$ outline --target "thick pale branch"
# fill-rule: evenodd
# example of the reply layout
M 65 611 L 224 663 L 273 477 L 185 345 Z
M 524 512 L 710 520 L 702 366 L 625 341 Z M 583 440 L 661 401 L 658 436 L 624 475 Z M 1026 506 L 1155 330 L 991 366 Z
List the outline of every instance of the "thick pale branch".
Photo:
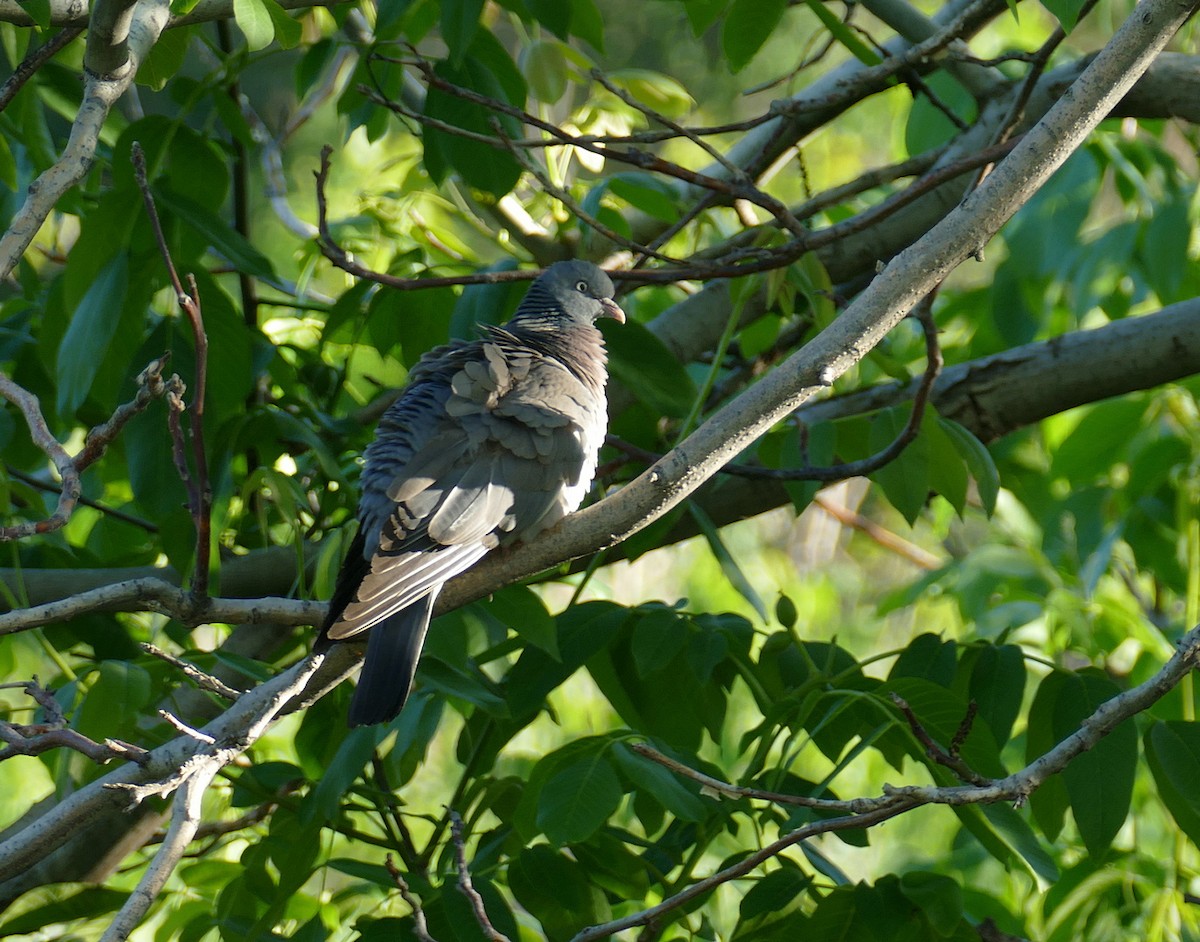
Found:
M 171 28 L 233 17 L 234 12 L 234 0 L 199 0 L 187 14 L 171 18 L 166 27 Z M 87 27 L 89 20 L 88 3 L 84 0 L 50 0 L 50 26 Z M 17 26 L 30 27 L 35 25 L 35 19 L 27 13 L 18 0 L 0 0 L 0 22 L 10 23 Z M 301 10 L 314 7 L 327 7 L 349 2 L 349 0 L 278 0 L 279 5 L 286 10 Z
M 70 837 L 80 824 L 106 813 L 127 807 L 131 798 L 136 802 L 150 795 L 168 794 L 215 762 L 217 771 L 250 746 L 301 691 L 312 686 L 313 675 L 324 664 L 323 656 L 311 656 L 239 698 L 227 711 L 200 731 L 213 742 L 209 746 L 188 735 L 180 736 L 151 751 L 140 766 L 129 762 L 83 787 L 0 844 L 0 881 L 9 879 L 29 868 Z
M 39 605 L 0 614 L 0 637 L 96 611 L 151 611 L 168 616 L 190 627 L 207 623 L 254 624 L 319 625 L 326 609 L 325 602 L 280 598 L 262 598 L 242 599 L 197 597 L 159 578 L 146 577 L 103 586 Z
M 201 822 L 202 801 L 205 791 L 222 766 L 215 762 L 211 762 L 185 782 L 176 796 L 170 825 L 161 846 L 136 887 L 101 938 L 101 942 L 123 942 L 139 925 L 196 834 Z
M 446 607 L 460 605 L 505 584 L 598 549 L 613 546 L 665 514 L 775 424 L 855 364 L 927 293 L 961 262 L 973 256 L 1000 227 L 1066 159 L 1133 84 L 1160 49 L 1194 10 L 1194 4 L 1168 0 L 1143 0 L 1076 83 L 966 200 L 885 268 L 833 324 L 748 391 L 715 414 L 682 443 L 618 493 L 578 513 L 531 545 L 489 558 L 447 588 L 443 596 Z
M 0 240 L 0 279 L 8 277 L 59 199 L 88 173 L 92 165 L 101 130 L 113 105 L 128 88 L 139 66 L 154 44 L 168 20 L 170 3 L 165 0 L 140 0 L 128 25 L 126 47 L 127 65 L 111 77 L 88 73 L 83 98 L 66 147 L 58 161 L 43 173 L 29 186 L 26 199 Z M 89 38 L 89 59 L 93 58 L 92 42 Z M 5 19 L 2 5 L 0 19 Z

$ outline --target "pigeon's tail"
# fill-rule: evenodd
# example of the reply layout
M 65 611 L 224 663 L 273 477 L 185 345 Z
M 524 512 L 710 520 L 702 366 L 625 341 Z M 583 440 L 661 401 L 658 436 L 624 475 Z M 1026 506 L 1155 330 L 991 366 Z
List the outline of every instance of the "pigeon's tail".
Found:
M 391 720 L 400 712 L 410 691 L 438 591 L 435 589 L 426 596 L 380 622 L 369 629 L 366 656 L 348 714 L 348 722 L 351 727 L 375 724 Z

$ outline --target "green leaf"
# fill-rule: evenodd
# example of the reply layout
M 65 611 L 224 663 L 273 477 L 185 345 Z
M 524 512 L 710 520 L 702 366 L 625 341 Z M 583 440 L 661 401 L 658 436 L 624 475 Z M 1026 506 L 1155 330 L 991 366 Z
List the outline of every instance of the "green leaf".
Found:
M 71 721 L 72 728 L 98 742 L 110 737 L 120 738 L 136 726 L 139 713 L 149 703 L 151 690 L 150 676 L 145 669 L 135 664 L 122 661 L 106 660 L 101 662 L 88 691 Z
M 299 818 L 302 825 L 332 821 L 338 816 L 344 794 L 358 778 L 380 742 L 389 731 L 386 725 L 355 728 L 345 735 L 333 758 L 329 763 L 316 786 L 306 795 L 301 804 Z
M 905 142 L 909 155 L 916 155 L 941 146 L 961 133 L 958 127 L 943 111 L 942 107 L 947 108 L 968 125 L 976 116 L 976 104 L 969 92 L 955 79 L 946 73 L 938 71 L 924 79 L 926 85 L 938 99 L 939 105 L 932 104 L 927 94 L 916 94 L 911 107 L 905 129 Z
M 424 658 L 421 662 L 420 678 L 425 686 L 448 696 L 458 698 L 476 706 L 495 717 L 506 717 L 510 713 L 507 703 L 490 688 L 486 677 L 477 669 L 470 671 L 456 667 L 436 658 Z
M 268 6 L 269 0 L 234 0 L 233 6 L 235 21 L 246 39 L 249 51 L 257 51 L 266 47 L 271 43 L 275 35 L 274 23 Z
M 15 192 L 17 188 L 16 162 L 7 140 L 4 136 L 0 136 L 0 184 Z
M 744 922 L 763 916 L 778 916 L 787 911 L 798 896 L 806 891 L 813 879 L 794 865 L 785 865 L 756 880 L 739 904 L 739 919 Z
M 82 298 L 58 349 L 56 368 L 57 384 L 57 412 L 63 416 L 71 415 L 86 399 L 108 350 L 124 311 L 128 284 L 128 257 L 121 251 L 103 267 Z
M 662 609 L 650 613 L 639 619 L 634 627 L 631 642 L 631 648 L 638 677 L 649 678 L 665 669 L 687 644 L 690 633 L 685 619 L 674 611 Z
M 617 809 L 623 794 L 618 777 L 602 750 L 597 750 L 557 770 L 545 784 L 539 797 L 537 816 L 537 825 L 553 843 L 558 845 L 584 841 L 597 831 Z
M 1128 816 L 1131 802 L 1138 755 L 1136 728 L 1131 720 L 1119 725 L 1092 748 L 1073 759 L 1063 773 L 1074 819 L 1089 853 L 1094 857 L 1101 858 L 1110 850 L 1112 841 Z M 1105 701 L 1120 693 L 1120 688 L 1106 676 L 1096 671 L 1089 670 L 1069 675 L 1055 703 L 1054 724 L 1059 740 L 1074 732 L 1083 720 Z
M 920 435 L 925 439 L 929 454 L 930 484 L 932 490 L 948 501 L 960 516 L 964 513 L 968 494 L 968 469 L 955 441 L 945 431 L 939 422 L 936 412 L 932 407 L 926 407 Z
M 1054 722 L 1055 705 L 1067 681 L 1068 673 L 1056 670 L 1044 677 L 1039 685 L 1029 710 L 1026 737 L 1026 763 L 1032 762 L 1051 750 L 1059 740 Z M 1062 828 L 1069 800 L 1065 784 L 1061 776 L 1051 776 L 1030 797 L 1030 805 L 1034 817 L 1045 836 L 1052 841 L 1056 839 Z
M 778 25 L 788 5 L 787 0 L 734 0 L 723 20 L 721 37 L 722 47 L 731 69 L 735 73 L 744 68 L 759 50 Z
M 954 445 L 975 482 L 984 511 L 990 516 L 994 511 L 1000 485 L 999 472 L 989 451 L 971 432 L 952 420 L 940 417 L 937 423 Z
M 51 0 L 23 0 L 19 7 L 32 18 L 39 30 L 47 30 L 51 28 L 52 22 L 52 13 L 53 5 Z
M 930 460 L 928 443 L 923 435 L 918 435 L 895 459 L 872 473 L 871 478 L 879 484 L 888 500 L 905 518 L 910 525 L 914 523 L 926 504 L 930 490 Z M 884 410 L 872 420 L 868 441 L 872 453 L 880 452 L 895 440 L 906 426 L 912 404 Z
M 646 69 L 626 68 L 609 73 L 610 81 L 627 91 L 633 98 L 670 118 L 681 118 L 695 107 L 695 101 L 685 87 L 676 80 L 660 72 Z
M 969 704 L 963 697 L 931 681 L 918 677 L 899 677 L 887 682 L 884 689 L 892 691 L 904 699 L 930 735 L 944 748 L 948 748 L 969 710 Z M 1001 777 L 1005 771 L 1000 759 L 998 746 L 989 728 L 975 723 L 961 746 L 961 757 L 977 772 L 986 776 Z M 914 745 L 915 754 L 921 754 L 920 748 Z
M 526 0 L 526 4 L 536 20 L 561 39 L 568 40 L 572 14 L 573 2 L 561 0 Z
M 688 0 L 683 5 L 685 13 L 692 28 L 693 34 L 698 37 L 708 30 L 721 16 L 730 0 Z
M 75 920 L 108 917 L 117 912 L 128 897 L 128 893 L 106 887 L 59 883 L 22 896 L 17 906 L 25 910 L 0 924 L 0 937 L 8 938 L 19 935 L 36 935 L 44 938 L 43 932 L 52 932 L 54 937 L 60 937 L 57 931 L 49 929 L 53 926 L 60 927 Z
M 622 325 L 609 326 L 607 321 L 601 324 L 609 354 L 609 373 L 654 412 L 679 419 L 687 414 L 697 394 L 696 386 L 689 374 L 662 342 L 642 324 L 632 320 Z
M 298 45 L 303 34 L 303 25 L 297 20 L 292 18 L 276 0 L 264 0 L 267 11 L 271 18 L 276 39 L 280 47 L 284 49 L 292 49 Z
M 539 844 L 522 851 L 509 866 L 509 886 L 515 898 L 541 925 L 547 939 L 568 939 L 586 927 L 609 919 L 609 909 L 602 896 L 589 882 L 584 868 L 576 861 L 544 844 Z
M 208 239 L 212 248 L 227 260 L 241 273 L 269 281 L 274 281 L 276 277 L 270 261 L 229 224 L 208 208 L 166 187 L 155 187 L 155 196 L 160 208 L 166 208 L 183 222 Z
M 957 806 L 954 811 L 963 824 L 992 856 L 1007 866 L 1015 859 L 1023 865 L 1029 873 L 1052 883 L 1058 878 L 1058 869 L 1052 857 L 1020 814 L 1009 805 Z
M 1140 396 L 1129 396 L 1108 400 L 1086 408 L 1086 412 L 1074 429 L 1053 451 L 1050 472 L 1052 476 L 1065 478 L 1076 486 L 1089 483 L 1108 473 L 1114 464 L 1123 460 L 1130 442 L 1143 426 L 1144 419 L 1151 400 Z
M 699 505 L 693 501 L 688 501 L 688 509 L 707 541 L 725 576 L 738 592 L 755 610 L 764 623 L 769 620 L 769 614 L 765 604 L 725 545 L 716 526 Z
M 1188 721 L 1155 721 L 1145 735 L 1145 744 L 1147 760 L 1155 780 L 1159 795 L 1177 824 L 1196 846 L 1200 846 L 1200 795 L 1195 787 L 1200 780 L 1200 724 Z
M 1086 5 L 1086 0 L 1044 0 L 1043 4 L 1048 11 L 1057 18 L 1064 31 L 1068 33 L 1074 28 L 1080 13 Z
M 441 0 L 441 27 L 442 37 L 450 51 L 450 60 L 455 66 L 462 64 L 469 48 L 476 34 L 485 0 Z
M 637 790 L 656 801 L 677 818 L 686 821 L 701 821 L 708 817 L 710 806 L 693 791 L 668 770 L 657 763 L 636 754 L 625 743 L 617 743 L 612 748 L 612 753 L 621 772 L 631 780 Z
M 603 52 L 605 48 L 604 39 L 604 19 L 594 0 L 572 0 L 571 33 L 583 40 L 599 52 Z
M 674 189 L 664 181 L 646 174 L 632 173 L 621 173 L 606 180 L 609 190 L 637 209 L 656 219 L 668 223 L 674 223 L 679 217 L 679 209 L 675 201 L 676 194 Z
M 428 127 L 423 130 L 425 146 L 424 163 L 432 178 L 439 183 L 452 168 L 470 185 L 500 197 L 508 193 L 520 177 L 522 168 L 517 159 L 503 149 Z M 487 97 L 519 106 L 524 106 L 526 92 L 524 80 L 505 50 L 489 32 L 479 31 L 471 45 L 470 54 L 460 64 L 446 60 L 435 65 L 436 75 L 452 84 L 470 89 Z M 432 86 L 425 98 L 425 112 L 428 116 L 470 132 L 495 137 L 492 119 L 498 117 L 505 134 L 513 138 L 520 137 L 521 127 L 516 121 Z
M 817 17 L 835 40 L 844 47 L 861 62 L 868 66 L 878 65 L 882 60 L 879 55 L 862 41 L 859 36 L 831 11 L 823 0 L 806 0 L 808 7 Z
M 1192 230 L 1187 199 L 1178 198 L 1156 205 L 1154 213 L 1143 230 L 1141 255 L 1149 283 L 1163 304 L 1181 300 L 1180 293 L 1189 264 L 1189 246 Z
M 536 41 L 523 48 L 520 58 L 520 64 L 531 94 L 536 99 L 548 104 L 553 104 L 560 100 L 566 91 L 568 83 L 568 72 L 566 59 L 560 44 L 552 41 Z
M 494 617 L 515 631 L 524 640 L 542 650 L 556 660 L 561 660 L 558 644 L 558 637 L 556 624 L 540 597 L 527 587 L 519 585 L 513 585 L 493 595 L 486 603 L 487 610 Z
M 188 49 L 193 38 L 193 27 L 181 27 L 168 30 L 163 30 L 140 65 L 135 79 L 138 84 L 149 87 L 157 91 L 162 89 L 169 80 L 179 75 Z
M 933 929 L 941 936 L 950 936 L 958 926 L 963 916 L 963 902 L 961 886 L 949 876 L 925 871 L 910 871 L 901 875 L 899 883 L 901 892 L 924 913 Z
M 979 649 L 972 668 L 969 686 L 970 697 L 977 705 L 979 718 L 987 723 L 998 743 L 1002 745 L 1008 741 L 1023 700 L 1027 674 L 1023 653 L 1017 645 L 986 645 Z

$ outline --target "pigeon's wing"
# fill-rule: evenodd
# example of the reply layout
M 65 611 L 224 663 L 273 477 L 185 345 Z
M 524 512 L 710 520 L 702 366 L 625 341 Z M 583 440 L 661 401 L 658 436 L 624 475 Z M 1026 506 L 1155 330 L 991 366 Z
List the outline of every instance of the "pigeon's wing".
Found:
M 495 547 L 551 524 L 579 504 L 593 472 L 598 438 L 584 424 L 594 425 L 593 408 L 579 409 L 584 388 L 571 373 L 551 358 L 500 336 L 453 349 L 424 368 L 381 422 L 377 438 L 367 452 L 360 509 L 363 563 L 356 563 L 357 584 L 326 633 L 331 640 L 348 639 L 426 597 Z

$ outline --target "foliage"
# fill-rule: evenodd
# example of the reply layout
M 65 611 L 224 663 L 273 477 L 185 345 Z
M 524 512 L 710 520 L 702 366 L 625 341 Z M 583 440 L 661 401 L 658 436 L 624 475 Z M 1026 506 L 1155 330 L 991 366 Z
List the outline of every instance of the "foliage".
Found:
M 1024 803 L 942 805 L 815 834 L 842 812 L 786 801 L 880 796 L 886 784 L 956 786 L 956 770 L 998 781 L 1053 749 L 1105 702 L 1153 676 L 1200 614 L 1200 388 L 1187 366 L 1171 381 L 1143 377 L 1135 344 L 1123 396 L 1091 391 L 1095 375 L 1056 365 L 1049 339 L 1153 317 L 1198 295 L 1195 127 L 1160 106 L 1106 121 L 980 255 L 943 285 L 931 309 L 947 371 L 962 368 L 976 412 L 939 387 L 917 408 L 900 390 L 919 383 L 931 360 L 920 323 L 906 321 L 835 383 L 830 401 L 778 424 L 705 489 L 613 550 L 459 608 L 435 622 L 411 703 L 390 726 L 345 731 L 346 685 L 283 718 L 207 789 L 200 833 L 135 936 L 148 939 L 419 938 L 415 900 L 434 940 L 488 937 L 459 883 L 459 850 L 492 928 L 509 937 L 562 939 L 628 916 L 624 937 L 720 939 L 1197 938 L 1200 735 L 1191 677 L 1046 780 Z M 6 377 L 37 396 L 54 436 L 72 452 L 138 390 L 136 375 L 166 350 L 192 416 L 199 363 L 131 164 L 135 141 L 145 152 L 150 190 L 174 267 L 193 276 L 209 344 L 203 426 L 212 498 L 214 596 L 327 598 L 354 516 L 357 462 L 389 393 L 425 351 L 509 313 L 525 287 L 505 275 L 577 254 L 620 268 L 647 246 L 658 255 L 625 280 L 630 323 L 609 333 L 615 446 L 605 451 L 599 491 L 616 489 L 817 335 L 888 259 L 935 222 L 928 172 L 959 162 L 954 204 L 988 148 L 1026 127 L 990 125 L 1040 73 L 1027 54 L 981 64 L 951 56 L 888 72 L 889 11 L 906 4 L 421 0 L 285 11 L 275 0 L 234 0 L 220 20 L 166 28 L 97 138 L 95 165 L 59 202 L 0 289 L 0 359 Z M 153 748 L 180 736 L 158 710 L 198 728 L 221 709 L 216 696 L 182 690 L 179 670 L 138 646 L 147 640 L 243 689 L 276 675 L 309 649 L 311 627 L 215 624 L 144 604 L 81 613 L 3 638 L 4 674 L 45 682 L 75 733 Z M 156 396 L 81 477 L 85 501 L 62 529 L 10 543 L 3 583 L 13 610 L 153 571 L 185 580 L 196 571 L 195 504 L 167 420 L 172 399 Z M 1 885 L 0 936 L 96 937 L 109 925 L 159 850 L 144 837 L 93 872 L 107 834 Z M 85 33 L 35 69 L 0 111 L 0 219 L 14 219 L 32 182 L 58 160 L 80 107 Z M 1049 65 L 1065 72 L 1105 41 L 1127 5 L 1105 0 L 1089 11 L 1078 3 L 950 5 L 980 12 L 962 31 L 977 56 L 1036 52 L 1059 22 L 1069 34 Z M 59 748 L 0 762 L 5 824 L 85 788 L 102 770 L 77 752 Z M 55 476 L 15 409 L 0 412 L 4 522 L 42 521 L 53 513 Z M 787 471 L 868 460 L 920 425 L 914 442 L 869 470 L 869 490 Z M 28 5 L 39 27 L 0 22 L 9 67 L 50 36 L 53 5 Z M 1045 355 L 1029 388 L 988 389 L 994 364 Z M 50 723 L 54 708 L 7 690 L 12 723 Z M 447 279 L 410 292 L 349 275 L 343 262 L 402 280 Z M 774 126 L 771 99 L 801 99 L 816 86 L 817 104 Z M 165 808 L 148 801 L 117 830 L 152 830 Z M 868 170 L 926 156 L 925 164 L 836 191 Z M 751 862 L 752 854 L 807 826 L 815 836 Z M 746 873 L 705 888 L 701 879 L 750 860 Z M 335 145 L 321 191 L 312 180 L 325 142 Z M 844 93 L 829 76 L 877 76 Z M 826 507 L 850 523 L 828 540 Z M 678 903 L 655 919 L 637 915 L 681 893 Z M 855 392 L 897 388 L 860 408 Z M 701 138 L 677 128 L 729 127 Z

